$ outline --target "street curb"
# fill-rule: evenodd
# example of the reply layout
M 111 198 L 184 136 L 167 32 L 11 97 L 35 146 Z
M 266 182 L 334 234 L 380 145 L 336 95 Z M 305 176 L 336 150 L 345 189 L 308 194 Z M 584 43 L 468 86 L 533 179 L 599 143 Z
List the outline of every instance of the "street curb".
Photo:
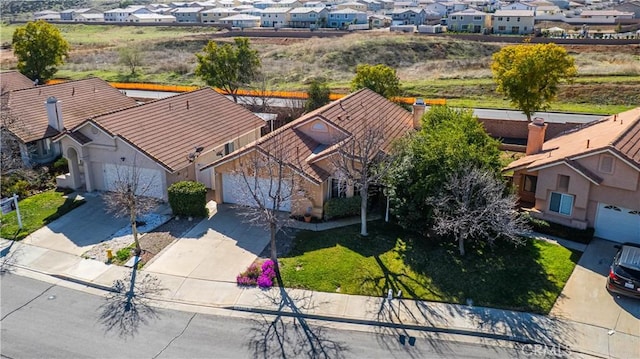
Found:
M 71 282 L 100 290 L 114 293 L 119 292 L 112 287 L 100 284 L 73 277 L 59 274 L 47 274 L 50 276 L 62 280 Z

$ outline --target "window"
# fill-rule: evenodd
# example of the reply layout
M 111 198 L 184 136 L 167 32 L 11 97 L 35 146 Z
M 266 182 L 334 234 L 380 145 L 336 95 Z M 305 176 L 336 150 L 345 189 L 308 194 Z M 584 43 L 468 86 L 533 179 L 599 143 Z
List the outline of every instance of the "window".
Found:
M 515 21 L 520 22 L 520 17 L 517 17 L 517 20 Z
M 331 197 L 334 198 L 342 198 L 346 197 L 346 181 L 338 179 L 332 178 L 331 183 Z
M 613 156 L 603 155 L 602 155 L 600 159 L 599 170 L 600 172 L 612 174 L 613 172 L 614 164 L 614 160 Z
M 452 20 L 456 20 L 458 18 L 456 16 L 452 16 Z
M 230 143 L 225 144 L 224 149 L 225 155 L 226 155 L 234 151 L 234 143 L 232 142 L 228 142 Z
M 530 192 L 534 192 L 536 191 L 537 183 L 537 176 L 527 175 L 524 176 L 523 185 L 523 191 Z
M 474 15 L 473 20 L 479 21 L 477 20 L 481 20 L 481 16 L 475 16 Z
M 552 192 L 551 197 L 549 209 L 550 211 L 569 216 L 571 213 L 573 205 L 573 200 L 574 196 L 566 194 L 556 192 Z
M 569 185 L 570 177 L 565 175 L 559 175 L 558 177 L 558 181 L 557 186 L 558 190 L 564 191 L 568 191 Z
M 503 17 L 498 17 L 498 21 L 503 21 Z
M 324 123 L 320 122 L 315 122 L 312 126 L 312 131 L 319 132 L 328 132 L 328 128 L 327 127 Z
M 498 26 L 498 30 L 501 31 L 505 31 L 506 29 L 506 27 L 504 26 Z

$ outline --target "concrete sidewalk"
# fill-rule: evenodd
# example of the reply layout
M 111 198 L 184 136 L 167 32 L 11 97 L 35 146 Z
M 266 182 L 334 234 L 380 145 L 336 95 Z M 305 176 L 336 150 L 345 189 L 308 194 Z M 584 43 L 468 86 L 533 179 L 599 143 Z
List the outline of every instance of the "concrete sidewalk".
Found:
M 158 278 L 166 290 L 153 299 L 170 308 L 188 305 L 280 315 L 303 316 L 309 319 L 326 320 L 335 322 L 371 325 L 377 328 L 401 328 L 512 341 L 532 345 L 544 345 L 551 350 L 572 350 L 571 357 L 640 358 L 639 337 L 621 332 L 611 336 L 610 328 L 586 324 L 549 316 L 536 315 L 528 313 L 414 300 L 382 298 L 274 288 L 267 290 L 239 287 L 233 282 L 209 280 L 168 274 L 148 269 L 137 272 L 138 279 L 147 274 Z M 83 258 L 67 253 L 24 243 L 1 240 L 0 245 L 3 260 L 2 271 L 19 269 L 21 273 L 30 272 L 42 274 L 102 290 L 109 290 L 115 280 L 128 281 L 132 274 L 132 269 Z

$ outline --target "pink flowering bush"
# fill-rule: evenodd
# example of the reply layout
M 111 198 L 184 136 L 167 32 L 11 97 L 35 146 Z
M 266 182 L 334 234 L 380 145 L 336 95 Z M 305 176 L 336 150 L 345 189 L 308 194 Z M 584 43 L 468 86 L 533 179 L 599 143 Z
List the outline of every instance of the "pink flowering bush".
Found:
M 275 264 L 272 260 L 267 260 L 260 266 L 256 265 L 255 263 L 248 267 L 247 270 L 237 276 L 236 279 L 237 284 L 243 286 L 252 286 L 257 285 L 261 288 L 265 289 L 273 286 L 273 282 L 276 276 L 275 269 Z

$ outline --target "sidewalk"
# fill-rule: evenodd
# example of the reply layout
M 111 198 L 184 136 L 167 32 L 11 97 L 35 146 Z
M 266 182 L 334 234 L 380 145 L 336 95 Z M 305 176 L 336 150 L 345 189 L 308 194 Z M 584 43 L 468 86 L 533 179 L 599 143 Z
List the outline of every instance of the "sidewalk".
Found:
M 635 358 L 640 356 L 637 347 L 638 337 L 617 332 L 614 341 L 622 345 L 610 346 L 610 329 L 560 319 L 528 313 L 432 302 L 360 296 L 275 288 L 268 290 L 238 287 L 235 283 L 183 277 L 142 270 L 137 273 L 139 279 L 148 274 L 158 278 L 166 290 L 158 297 L 152 299 L 162 302 L 164 307 L 177 308 L 183 304 L 215 308 L 294 316 L 303 316 L 309 319 L 326 320 L 335 322 L 373 325 L 377 328 L 399 328 L 448 334 L 459 334 L 492 339 L 515 341 L 527 345 L 545 345 L 553 350 L 573 350 L 571 357 Z M 10 271 L 15 268 L 48 275 L 102 290 L 109 290 L 116 279 L 127 281 L 131 276 L 131 269 L 82 258 L 71 254 L 18 242 L 1 240 L 0 247 L 3 259 L 2 270 Z

